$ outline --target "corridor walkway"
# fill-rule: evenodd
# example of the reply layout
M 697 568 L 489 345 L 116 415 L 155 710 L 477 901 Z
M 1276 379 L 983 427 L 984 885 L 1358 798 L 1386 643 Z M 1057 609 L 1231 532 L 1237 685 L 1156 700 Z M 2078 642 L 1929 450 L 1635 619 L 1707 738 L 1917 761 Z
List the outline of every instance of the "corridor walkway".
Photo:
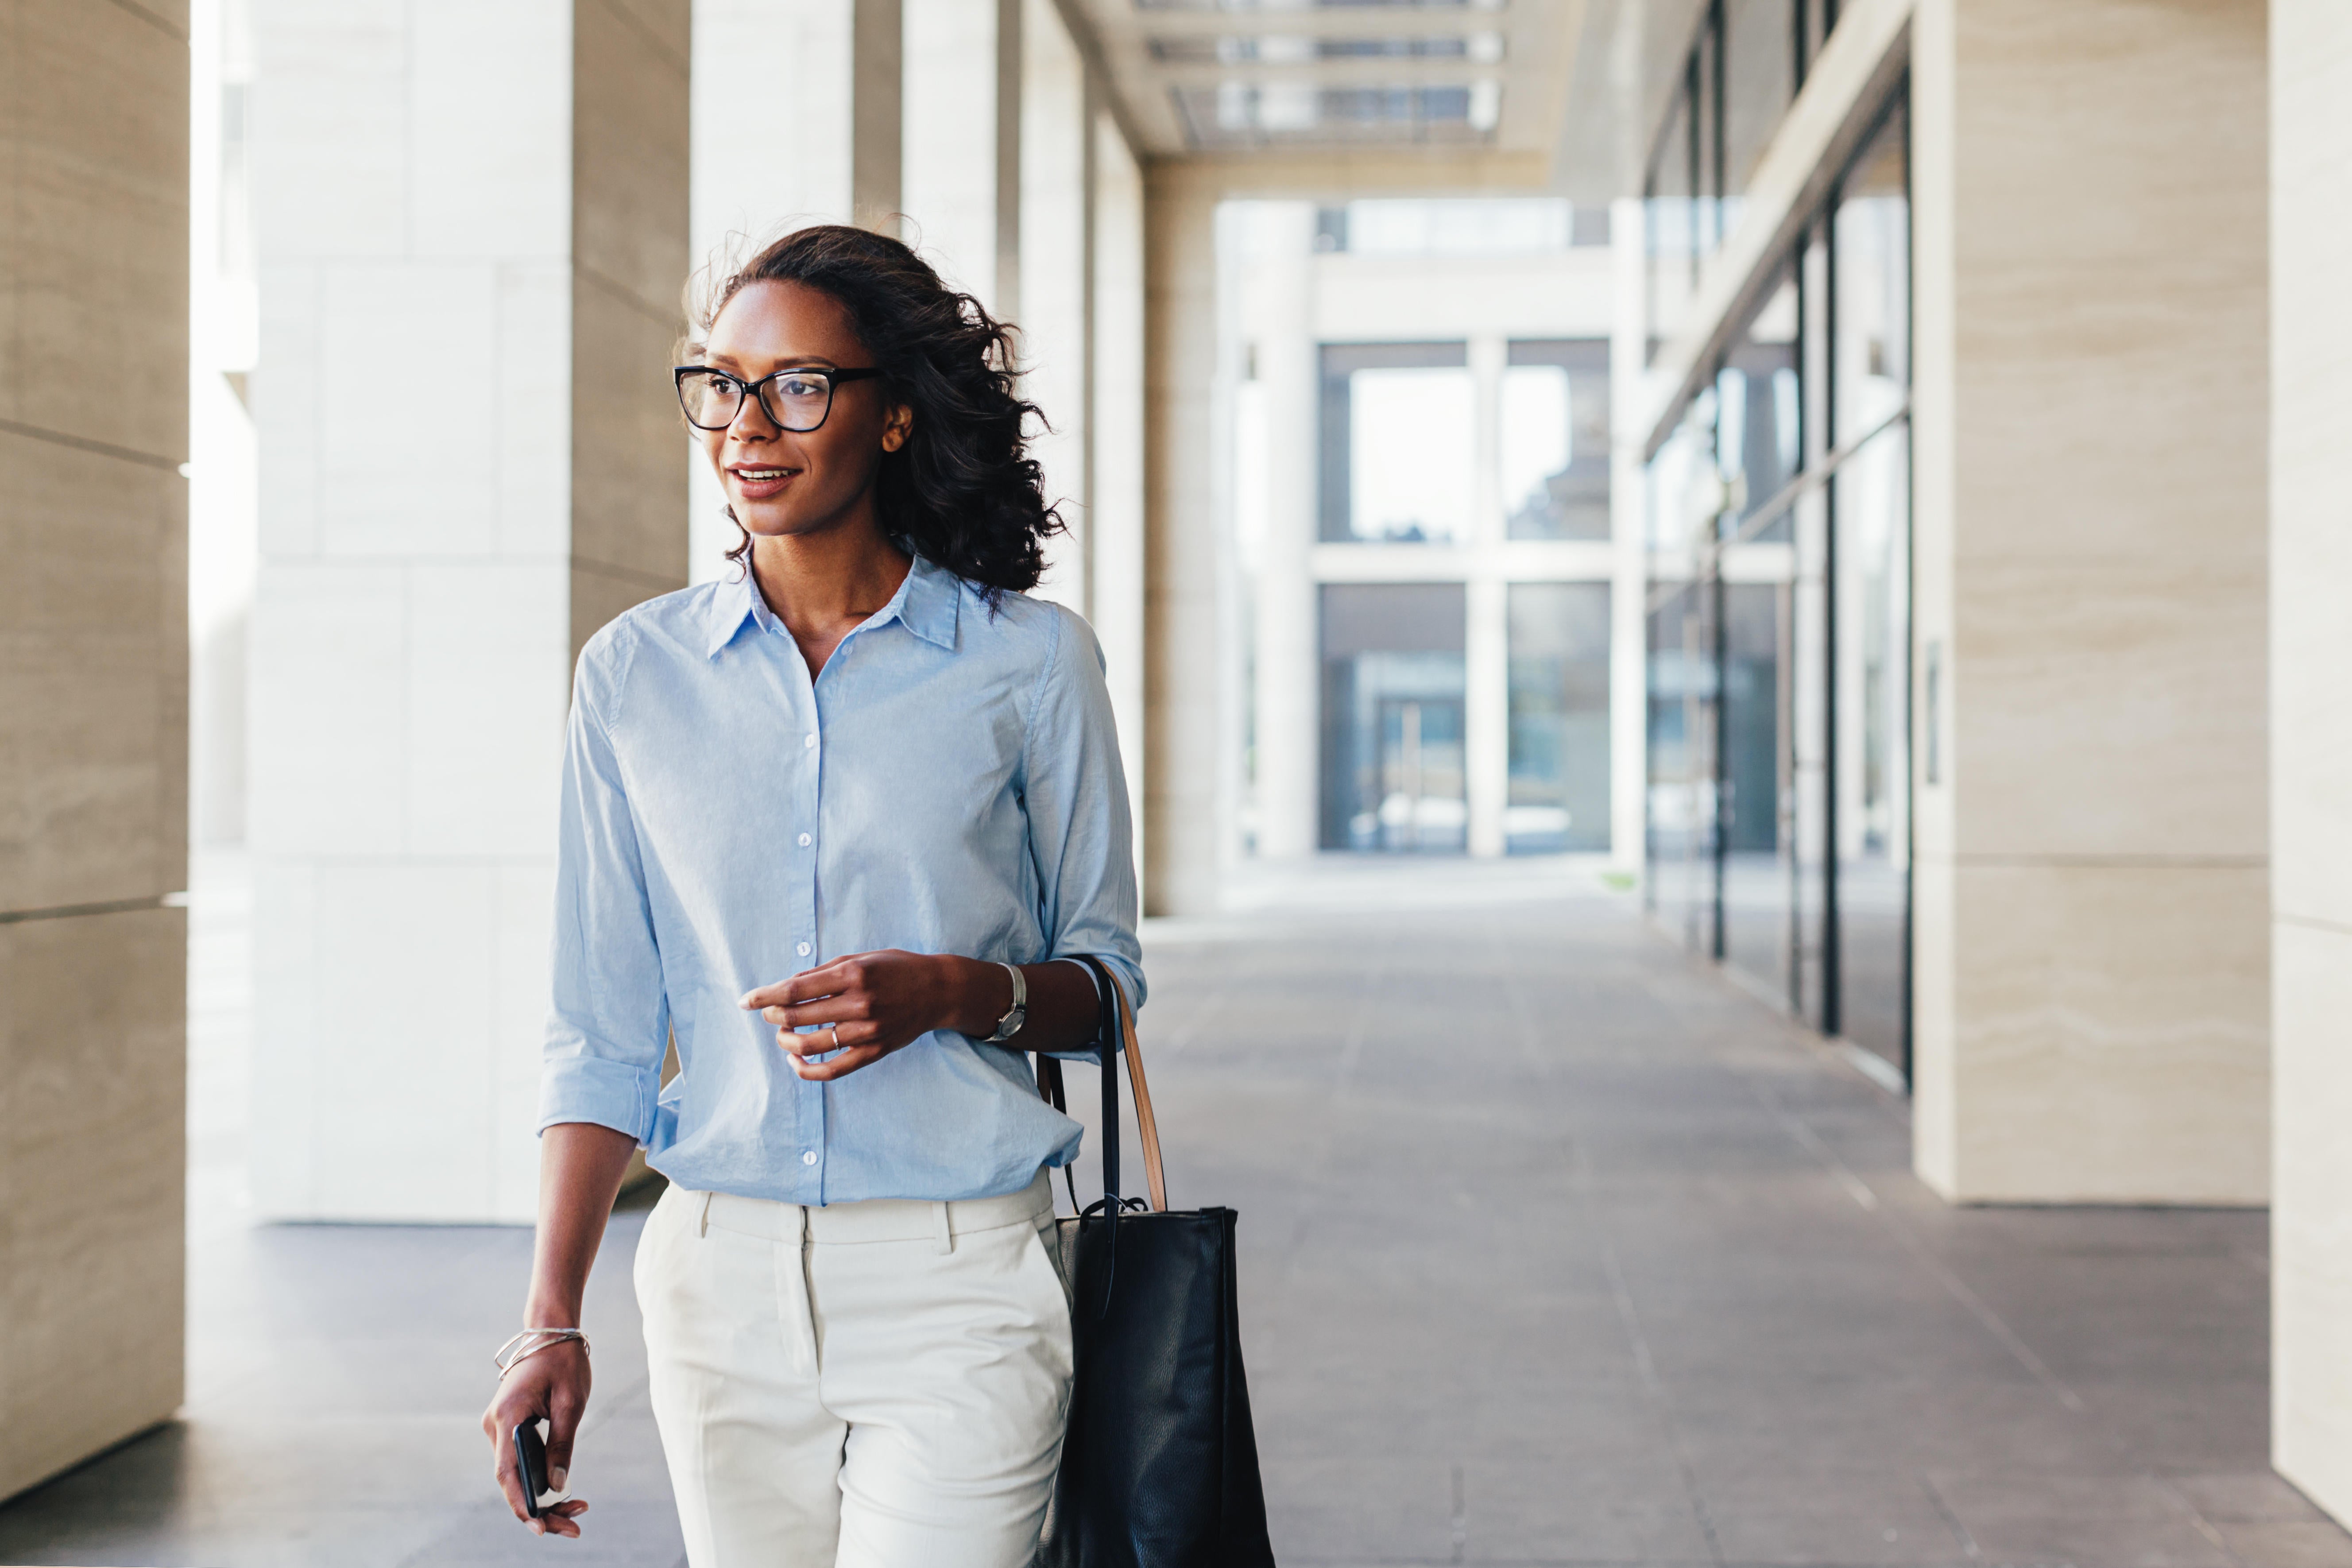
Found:
M 1336 865 L 1250 889 L 1247 913 L 1153 930 L 1145 1036 L 1176 1203 L 1240 1209 L 1245 1338 L 1279 1559 L 1285 1563 L 2075 1564 L 2075 1568 L 2352 1568 L 2352 1542 L 2266 1470 L 2264 1218 L 2251 1213 L 1947 1209 L 1908 1176 L 1905 1106 L 1645 930 L 1632 901 L 1570 868 Z M 593 1507 L 583 1542 L 536 1542 L 503 1520 L 473 1426 L 521 1289 L 529 1238 L 519 1231 L 289 1227 L 207 1231 L 194 1259 L 187 1417 L 0 1510 L 0 1563 L 236 1565 L 670 1564 L 679 1549 L 644 1394 L 625 1259 L 639 1216 L 623 1215 L 592 1299 L 600 1403 L 576 1468 Z

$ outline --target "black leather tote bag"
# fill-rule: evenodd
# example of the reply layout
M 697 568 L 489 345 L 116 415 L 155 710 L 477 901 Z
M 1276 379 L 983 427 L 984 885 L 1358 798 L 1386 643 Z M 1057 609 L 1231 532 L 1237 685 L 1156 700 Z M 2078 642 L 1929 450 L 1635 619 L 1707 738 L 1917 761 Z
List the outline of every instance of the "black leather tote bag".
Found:
M 1170 1210 L 1148 1086 L 1126 997 L 1106 967 L 1088 958 L 1101 998 L 1103 1199 L 1057 1224 L 1065 1278 L 1073 1281 L 1076 1374 L 1060 1468 L 1034 1561 L 1036 1568 L 1274 1568 L 1237 1326 L 1234 1209 Z M 1120 1196 L 1117 1061 L 1123 1053 L 1133 1086 L 1150 1202 Z M 1040 1090 L 1059 1108 L 1065 1103 L 1059 1061 L 1040 1057 Z

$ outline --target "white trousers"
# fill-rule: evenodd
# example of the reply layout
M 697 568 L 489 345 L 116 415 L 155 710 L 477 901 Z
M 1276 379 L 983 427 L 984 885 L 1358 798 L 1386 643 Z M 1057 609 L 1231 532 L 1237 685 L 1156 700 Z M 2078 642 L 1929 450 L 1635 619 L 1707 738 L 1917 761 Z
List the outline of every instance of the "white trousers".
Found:
M 649 1356 L 651 1402 L 665 1448 L 692 1568 L 1015 1568 L 1030 1562 L 1056 1470 L 1074 1365 L 1069 1300 L 1051 1247 L 1052 1193 L 1044 1174 L 1024 1194 L 949 1204 L 887 1200 L 816 1207 L 671 1188 L 647 1219 L 634 1268 Z

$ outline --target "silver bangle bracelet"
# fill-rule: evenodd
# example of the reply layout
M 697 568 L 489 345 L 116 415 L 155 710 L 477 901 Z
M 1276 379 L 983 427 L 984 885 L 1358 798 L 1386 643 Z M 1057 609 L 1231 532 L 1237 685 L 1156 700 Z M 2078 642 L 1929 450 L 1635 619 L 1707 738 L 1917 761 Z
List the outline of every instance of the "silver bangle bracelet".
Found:
M 541 1351 L 570 1341 L 578 1341 L 584 1354 L 591 1352 L 585 1332 L 576 1328 L 528 1328 L 514 1335 L 494 1352 L 493 1360 L 501 1378 L 520 1362 Z M 535 1339 L 539 1342 L 520 1350 L 516 1349 L 525 1342 Z

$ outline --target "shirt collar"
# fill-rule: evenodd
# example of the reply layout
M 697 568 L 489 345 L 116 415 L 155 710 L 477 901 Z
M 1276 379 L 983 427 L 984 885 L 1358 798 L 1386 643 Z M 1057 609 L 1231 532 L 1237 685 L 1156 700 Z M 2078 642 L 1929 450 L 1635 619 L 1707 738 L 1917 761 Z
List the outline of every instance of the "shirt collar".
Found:
M 961 580 L 918 554 L 892 599 L 866 625 L 877 626 L 896 618 L 914 635 L 951 652 L 955 648 L 961 595 Z M 732 641 L 747 619 L 755 622 L 763 632 L 782 631 L 753 583 L 747 564 L 740 576 L 721 580 L 713 593 L 707 619 L 707 657 L 714 658 Z

